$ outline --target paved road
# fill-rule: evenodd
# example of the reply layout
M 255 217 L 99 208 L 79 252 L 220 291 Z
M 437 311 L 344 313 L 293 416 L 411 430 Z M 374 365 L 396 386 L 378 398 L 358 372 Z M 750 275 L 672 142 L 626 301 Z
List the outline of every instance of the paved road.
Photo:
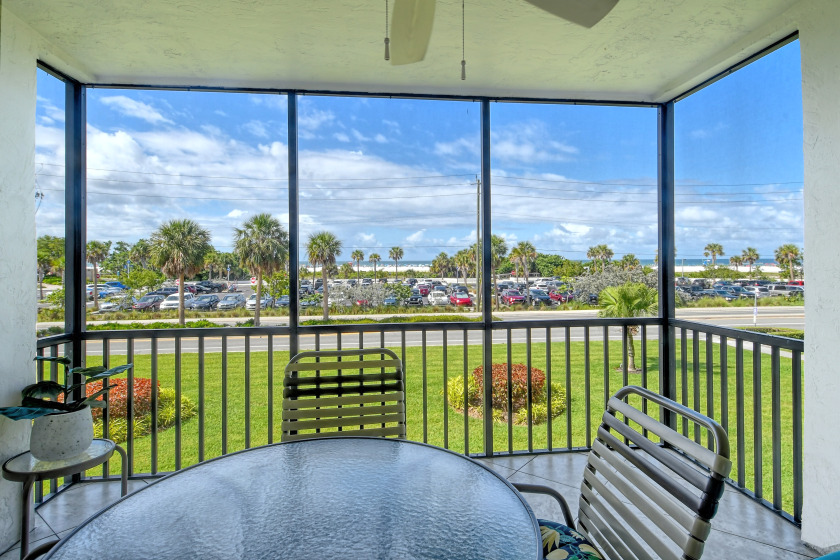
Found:
M 753 308 L 714 308 L 710 309 L 678 309 L 677 318 L 723 326 L 744 326 L 753 325 Z M 789 307 L 769 308 L 758 309 L 757 324 L 761 326 L 775 326 L 804 329 L 804 307 Z M 509 321 L 543 319 L 571 319 L 592 318 L 596 316 L 596 311 L 578 311 L 512 312 L 494 313 L 497 317 Z M 232 352 L 244 352 L 246 344 L 245 336 L 229 336 L 227 340 L 227 351 Z M 252 351 L 267 351 L 268 336 L 251 336 L 248 342 Z M 221 352 L 223 343 L 221 337 L 209 337 L 204 340 L 205 352 Z M 406 332 L 406 346 L 422 346 L 423 340 L 421 332 Z M 381 342 L 379 333 L 365 333 L 363 337 L 365 347 L 378 347 Z M 273 339 L 274 350 L 289 350 L 289 340 L 287 336 L 276 335 Z M 443 332 L 427 333 L 426 342 L 427 346 L 441 346 L 443 339 Z M 136 354 L 149 354 L 151 349 L 150 340 L 136 340 L 134 350 Z M 159 340 L 158 353 L 174 353 L 175 345 L 173 340 Z M 198 343 L 196 339 L 187 339 L 182 342 L 182 352 L 198 352 Z M 386 333 L 385 342 L 387 346 L 398 346 L 401 342 L 401 333 Z M 447 344 L 451 346 L 463 345 L 463 333 L 454 332 L 448 335 Z M 516 343 L 527 342 L 527 332 L 523 329 L 512 331 L 511 341 Z M 353 347 L 358 344 L 359 334 L 348 334 L 341 337 L 344 346 Z M 301 336 L 301 349 L 315 349 L 315 337 L 311 335 Z M 109 345 L 111 354 L 124 354 L 126 350 L 125 342 L 115 341 Z M 546 338 L 546 329 L 537 329 L 531 332 L 531 342 L 544 342 Z M 565 328 L 556 328 L 551 331 L 551 341 L 563 342 L 565 338 Z M 263 320 L 263 325 L 277 325 L 288 324 L 286 317 L 270 317 Z M 585 336 L 583 328 L 571 328 L 570 341 L 583 341 Z M 322 336 L 320 341 L 323 348 L 335 347 L 336 336 Z M 482 332 L 469 332 L 468 344 L 481 344 Z M 506 343 L 507 331 L 494 331 L 493 343 Z M 599 328 L 590 330 L 590 341 L 602 341 L 603 331 Z M 93 355 L 101 354 L 101 343 L 89 345 L 88 354 Z M 621 340 L 620 328 L 611 328 L 608 336 L 613 340 Z M 647 331 L 650 340 L 658 339 L 658 328 Z M 230 321 L 236 322 L 242 318 Z

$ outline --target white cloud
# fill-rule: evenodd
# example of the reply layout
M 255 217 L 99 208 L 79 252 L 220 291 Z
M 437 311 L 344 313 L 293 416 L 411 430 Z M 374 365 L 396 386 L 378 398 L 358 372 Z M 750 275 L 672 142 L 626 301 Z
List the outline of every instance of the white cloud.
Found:
M 388 141 L 386 137 L 380 133 L 379 133 L 374 137 L 374 141 L 378 143 L 387 143 Z
M 160 112 L 148 104 L 120 95 L 121 96 L 101 97 L 100 101 L 119 113 L 129 117 L 137 118 L 153 124 L 158 124 L 163 123 L 172 124 L 172 121 L 163 116 Z
M 331 111 L 327 111 L 314 109 L 310 109 L 300 114 L 298 122 L 299 128 L 309 131 L 315 131 L 323 125 L 331 123 L 335 120 L 335 116 Z
M 356 234 L 356 238 L 362 243 L 369 244 L 367 245 L 372 245 L 376 244 L 376 235 L 372 233 L 371 234 L 360 232 Z
M 365 142 L 370 140 L 371 139 L 367 137 L 362 134 L 362 133 L 355 129 L 352 129 L 351 132 L 354 138 L 358 141 L 360 141 Z
M 268 138 L 268 133 L 266 129 L 266 125 L 262 121 L 252 120 L 243 125 L 243 127 L 246 131 L 255 136 L 262 138 Z
M 236 209 L 234 209 L 229 212 L 226 216 L 226 217 L 235 218 L 239 218 L 243 216 L 248 214 L 248 212 L 244 210 Z
M 407 236 L 405 239 L 406 243 L 415 244 L 423 240 L 424 234 L 426 230 L 425 228 Z
M 350 141 L 348 135 L 342 132 L 338 132 L 333 135 L 335 139 L 341 142 L 345 142 L 345 143 Z

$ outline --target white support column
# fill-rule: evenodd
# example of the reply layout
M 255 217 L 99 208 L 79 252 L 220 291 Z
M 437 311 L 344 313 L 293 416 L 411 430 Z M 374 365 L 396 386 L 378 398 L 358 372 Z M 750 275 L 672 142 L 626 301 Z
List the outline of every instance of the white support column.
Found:
M 840 547 L 840 443 L 837 432 L 840 421 L 840 369 L 837 350 L 840 339 L 840 300 L 837 289 L 840 272 L 840 53 L 840 3 L 836 0 L 803 0 L 801 5 L 800 36 L 803 81 L 805 201 L 805 277 L 807 282 L 804 380 L 805 384 L 803 540 L 821 550 L 828 551 Z
M 34 381 L 35 330 L 36 314 L 34 162 L 35 140 L 36 68 L 34 32 L 3 7 L 0 0 L 0 340 L 2 344 L 0 355 L 0 406 L 20 404 L 20 389 Z M 0 550 L 4 550 L 19 539 L 21 484 L 1 480 L 0 485 Z M 0 462 L 28 448 L 29 421 L 12 421 L 0 416 Z

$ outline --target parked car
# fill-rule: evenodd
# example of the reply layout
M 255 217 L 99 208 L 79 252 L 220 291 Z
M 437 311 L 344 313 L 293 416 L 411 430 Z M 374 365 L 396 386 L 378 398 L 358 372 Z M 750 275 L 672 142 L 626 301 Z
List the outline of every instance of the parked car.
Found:
M 240 307 L 244 307 L 246 302 L 244 295 L 239 293 L 234 294 L 230 294 L 226 295 L 222 298 L 216 308 L 220 310 L 229 309 L 234 309 Z
M 410 296 L 407 301 L 407 305 L 412 306 L 422 306 L 425 304 L 422 296 L 419 290 L 413 289 Z
M 464 291 L 460 291 L 454 292 L 450 295 L 450 304 L 457 306 L 472 306 L 473 304 L 472 300 L 468 292 Z
M 504 305 L 525 304 L 526 300 L 525 296 L 521 294 L 518 290 L 510 289 L 503 292 L 501 296 L 501 303 Z
M 129 288 L 119 281 L 109 281 L 104 283 L 109 289 L 119 291 L 124 291 Z
M 385 297 L 383 301 L 383 305 L 388 306 L 396 306 L 400 305 L 398 300 L 395 296 L 391 295 L 386 297 Z
M 275 307 L 288 307 L 290 304 L 290 296 L 288 295 L 282 295 L 276 299 L 275 302 Z
M 159 310 L 161 304 L 165 298 L 165 296 L 158 294 L 151 294 L 151 293 L 142 297 L 133 304 L 132 308 L 136 311 L 154 311 Z
M 220 292 L 224 289 L 224 285 L 220 283 L 214 282 L 210 280 L 205 280 L 197 282 L 196 286 L 202 286 L 208 289 L 212 293 L 216 293 Z
M 261 309 L 265 309 L 269 307 L 273 307 L 274 303 L 273 299 L 268 296 L 264 294 L 261 296 L 260 307 Z M 257 302 L 257 294 L 251 294 L 251 296 L 247 299 L 245 307 L 249 310 L 255 310 Z
M 431 286 L 427 284 L 417 284 L 415 287 L 420 293 L 421 296 L 428 296 L 431 290 Z
M 752 297 L 752 294 L 741 286 L 739 285 L 730 285 L 723 288 L 723 289 L 728 291 L 736 295 L 740 298 Z
M 106 300 L 99 300 L 99 312 L 107 312 L 125 310 L 131 309 L 135 299 L 125 295 L 111 297 Z
M 763 286 L 744 286 L 745 290 L 749 293 L 748 297 L 759 297 L 757 298 L 771 297 L 771 294 L 767 288 Z
M 575 296 L 574 292 L 568 291 L 563 291 L 553 290 L 549 292 L 549 296 L 553 301 L 561 303 L 567 303 L 570 301 L 574 300 Z
M 541 306 L 543 305 L 550 306 L 554 304 L 554 302 L 547 292 L 545 290 L 532 288 L 530 291 L 531 303 L 534 306 Z
M 446 295 L 445 291 L 437 290 L 432 290 L 428 297 L 429 303 L 431 305 L 440 305 L 444 306 L 450 304 L 450 298 Z
M 189 305 L 190 309 L 206 311 L 216 309 L 221 299 L 217 295 L 211 294 L 202 294 L 193 299 Z
M 178 309 L 179 305 L 180 299 L 178 294 L 173 294 L 168 296 L 167 296 L 165 300 L 161 303 L 160 308 L 161 310 L 172 309 Z M 194 295 L 188 292 L 184 292 L 184 303 L 186 309 L 195 297 Z
M 161 295 L 165 297 L 178 292 L 177 287 L 168 286 L 166 287 L 162 287 L 156 290 L 147 293 L 146 295 Z
M 194 295 L 196 295 L 197 291 L 196 287 L 193 285 L 189 284 L 185 284 L 184 286 L 184 290 L 185 294 L 188 292 Z M 177 288 L 176 286 L 176 290 L 177 292 Z

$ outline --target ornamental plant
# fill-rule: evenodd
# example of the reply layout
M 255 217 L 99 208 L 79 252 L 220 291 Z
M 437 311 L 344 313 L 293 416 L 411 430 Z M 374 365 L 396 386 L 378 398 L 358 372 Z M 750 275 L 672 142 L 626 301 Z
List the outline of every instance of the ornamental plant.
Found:
M 70 368 L 70 359 L 66 357 L 52 357 L 36 356 L 34 360 L 60 364 L 64 367 L 63 384 L 50 380 L 41 381 L 23 388 L 21 406 L 0 407 L 0 414 L 14 420 L 32 419 L 47 415 L 78 411 L 86 406 L 104 408 L 108 403 L 97 399 L 111 389 L 115 385 L 108 385 L 89 394 L 87 390 L 87 383 L 101 381 L 132 368 L 133 364 L 120 365 L 109 369 L 102 366 Z M 72 383 L 78 374 L 84 379 L 78 383 Z M 76 389 L 80 389 L 81 398 L 75 398 Z

